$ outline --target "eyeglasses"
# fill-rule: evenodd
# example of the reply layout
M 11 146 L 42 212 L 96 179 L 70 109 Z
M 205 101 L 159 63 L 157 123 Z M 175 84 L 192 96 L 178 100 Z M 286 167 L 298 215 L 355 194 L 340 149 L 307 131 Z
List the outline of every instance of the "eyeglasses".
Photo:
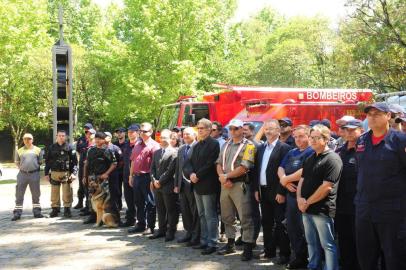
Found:
M 310 136 L 309 139 L 315 141 L 317 141 L 323 138 L 322 136 Z
M 140 130 L 141 133 L 146 133 L 150 132 L 150 130 Z
M 212 129 L 212 131 L 217 131 L 217 129 Z
M 197 127 L 198 130 L 205 130 L 207 128 L 203 127 Z
M 240 129 L 240 127 L 229 127 L 229 130 L 232 131 L 236 131 Z

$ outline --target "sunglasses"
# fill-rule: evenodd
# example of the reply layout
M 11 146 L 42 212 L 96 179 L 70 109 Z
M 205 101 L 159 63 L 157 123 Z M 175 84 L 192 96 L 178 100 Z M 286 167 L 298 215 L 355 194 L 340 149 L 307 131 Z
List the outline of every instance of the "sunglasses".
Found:
M 140 130 L 141 133 L 146 133 L 150 132 L 150 130 Z
M 217 129 L 212 129 L 212 131 L 217 131 Z
M 232 131 L 236 131 L 240 129 L 240 127 L 229 127 L 229 130 Z

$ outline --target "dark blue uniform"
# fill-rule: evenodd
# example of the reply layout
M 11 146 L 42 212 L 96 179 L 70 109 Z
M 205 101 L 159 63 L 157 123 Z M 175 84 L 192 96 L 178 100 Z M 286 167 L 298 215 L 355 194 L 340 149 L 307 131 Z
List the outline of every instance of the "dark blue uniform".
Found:
M 122 202 L 121 197 L 122 199 L 123 191 L 124 171 L 124 162 L 123 155 L 125 147 L 128 141 L 126 140 L 122 143 L 118 142 L 118 141 L 113 144 L 117 146 L 120 148 L 122 154 L 120 160 L 118 160 L 117 169 L 116 167 L 118 182 L 118 195 L 120 199 L 118 203 L 119 203 L 119 207 L 120 211 L 122 207 Z
M 133 148 L 135 144 L 136 143 L 131 143 L 127 141 L 124 146 L 122 151 L 123 153 L 123 176 L 124 196 L 126 203 L 127 207 L 126 216 L 126 222 L 128 222 L 132 223 L 131 226 L 135 221 L 136 211 L 135 204 L 135 200 L 133 188 L 129 185 L 129 180 L 131 161 L 130 159 Z
M 362 270 L 376 269 L 380 252 L 382 252 L 387 270 L 395 270 L 406 269 L 406 188 L 406 134 L 390 129 L 382 141 L 376 145 L 372 145 L 372 131 L 363 134 L 359 139 L 356 146 L 356 152 L 358 167 L 357 192 L 355 197 L 356 231 L 356 239 L 358 259 Z
M 119 210 L 121 209 L 120 204 L 121 206 L 121 198 L 120 193 L 121 185 L 120 187 L 119 176 L 121 170 L 122 172 L 122 166 L 120 169 L 119 165 L 122 161 L 122 153 L 121 149 L 117 145 L 111 144 L 110 143 L 107 147 L 114 155 L 117 165 L 116 167 L 111 173 L 108 180 L 109 184 L 109 188 L 111 199 L 111 201 L 115 204 L 115 208 Z
M 85 136 L 81 136 L 78 140 L 76 146 L 76 150 L 79 154 L 79 167 L 78 174 L 79 184 L 79 188 L 77 194 L 79 201 L 79 202 L 83 202 L 83 200 L 86 196 L 86 204 L 89 204 L 88 199 L 88 195 L 87 188 L 84 186 L 82 181 L 83 177 L 84 162 L 86 158 L 85 157 L 87 153 L 87 151 L 89 147 L 89 143 Z

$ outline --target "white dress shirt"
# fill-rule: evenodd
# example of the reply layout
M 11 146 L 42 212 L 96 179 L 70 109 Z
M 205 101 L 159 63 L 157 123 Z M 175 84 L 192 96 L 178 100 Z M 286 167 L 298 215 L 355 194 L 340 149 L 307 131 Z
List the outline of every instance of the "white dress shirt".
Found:
M 263 186 L 267 185 L 266 172 L 267 167 L 269 160 L 270 157 L 276 144 L 278 141 L 278 139 L 277 139 L 270 144 L 268 143 L 270 142 L 265 142 L 265 148 L 261 163 L 260 180 L 260 185 Z

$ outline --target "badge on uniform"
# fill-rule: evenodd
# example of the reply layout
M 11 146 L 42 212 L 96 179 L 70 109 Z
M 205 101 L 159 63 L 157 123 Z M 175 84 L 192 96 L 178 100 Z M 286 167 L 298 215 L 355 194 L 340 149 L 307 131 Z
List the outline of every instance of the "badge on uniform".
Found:
M 356 146 L 356 152 L 364 152 L 365 150 L 365 145 L 364 144 L 360 144 Z
M 61 151 L 61 155 L 64 155 L 64 151 Z

